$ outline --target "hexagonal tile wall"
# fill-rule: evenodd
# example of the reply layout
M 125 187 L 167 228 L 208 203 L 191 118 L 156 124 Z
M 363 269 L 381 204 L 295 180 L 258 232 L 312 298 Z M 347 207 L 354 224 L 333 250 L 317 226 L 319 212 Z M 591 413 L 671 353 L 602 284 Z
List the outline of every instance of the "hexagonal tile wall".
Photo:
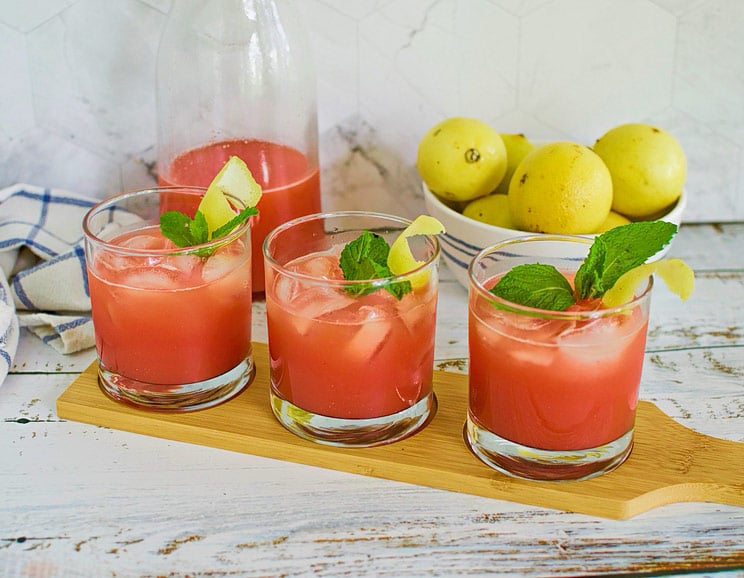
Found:
M 608 128 L 624 122 L 647 122 L 665 127 L 681 141 L 689 160 L 687 221 L 728 221 L 744 218 L 744 58 L 744 3 L 736 0 L 472 0 L 466 3 L 455 0 L 304 0 L 297 2 L 315 50 L 324 195 L 328 206 L 364 207 L 374 198 L 375 207 L 411 215 L 423 210 L 420 183 L 414 164 L 418 141 L 429 127 L 446 116 L 465 115 L 483 119 L 502 132 L 523 132 L 535 140 L 571 140 L 590 144 Z M 151 185 L 156 179 L 154 80 L 155 60 L 159 37 L 173 0 L 47 0 L 40 2 L 0 1 L 0 67 L 5 89 L 0 115 L 0 187 L 19 182 L 74 189 L 103 197 L 120 189 Z

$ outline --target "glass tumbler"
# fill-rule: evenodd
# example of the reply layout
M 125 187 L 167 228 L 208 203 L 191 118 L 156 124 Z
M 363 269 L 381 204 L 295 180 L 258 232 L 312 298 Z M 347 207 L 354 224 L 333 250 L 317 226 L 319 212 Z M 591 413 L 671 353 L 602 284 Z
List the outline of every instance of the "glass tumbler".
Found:
M 99 365 L 99 385 L 104 392 L 114 399 L 140 408 L 167 411 L 187 411 L 211 407 L 236 395 L 248 385 L 254 373 L 251 339 L 252 300 L 250 227 L 246 222 L 224 237 L 196 247 L 178 248 L 160 232 L 159 221 L 164 201 L 196 206 L 206 190 L 198 188 L 175 187 L 148 189 L 116 195 L 94 206 L 84 218 L 85 252 L 92 314 Z M 243 208 L 238 199 L 230 199 L 236 209 Z
M 609 471 L 621 464 L 630 454 L 647 331 L 652 283 L 651 277 L 631 302 L 614 308 L 603 308 L 598 300 L 577 303 L 565 311 L 542 310 L 511 303 L 489 292 L 499 278 L 519 264 L 538 263 L 555 266 L 571 282 L 593 241 L 579 237 L 545 235 L 512 239 L 487 248 L 475 256 L 469 268 L 469 401 L 465 432 L 466 442 L 477 457 L 493 468 L 514 476 L 540 480 L 586 479 Z
M 435 236 L 421 235 L 410 238 L 411 250 L 421 265 L 410 273 L 378 279 L 345 280 L 338 261 L 344 246 L 367 230 L 391 243 L 411 223 L 405 219 L 382 214 L 363 212 L 337 212 L 298 218 L 275 229 L 266 239 L 264 245 L 266 301 L 271 372 L 271 407 L 280 424 L 298 436 L 323 444 L 339 446 L 371 446 L 394 442 L 410 435 L 424 426 L 436 410 L 436 402 L 432 387 L 438 284 L 439 244 Z M 393 287 L 411 289 L 400 296 L 394 295 Z

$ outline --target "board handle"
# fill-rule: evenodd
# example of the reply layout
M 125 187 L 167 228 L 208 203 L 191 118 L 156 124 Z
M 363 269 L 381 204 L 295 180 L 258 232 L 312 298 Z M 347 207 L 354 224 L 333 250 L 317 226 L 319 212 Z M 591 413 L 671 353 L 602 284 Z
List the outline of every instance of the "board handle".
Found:
M 662 427 L 648 433 L 638 442 L 654 444 L 658 458 L 656 477 L 664 478 L 667 482 L 663 487 L 645 494 L 641 499 L 653 499 L 655 504 L 681 502 L 710 502 L 744 507 L 744 443 L 714 437 L 695 431 L 676 421 L 653 404 L 648 404 L 647 410 L 658 413 L 651 419 Z

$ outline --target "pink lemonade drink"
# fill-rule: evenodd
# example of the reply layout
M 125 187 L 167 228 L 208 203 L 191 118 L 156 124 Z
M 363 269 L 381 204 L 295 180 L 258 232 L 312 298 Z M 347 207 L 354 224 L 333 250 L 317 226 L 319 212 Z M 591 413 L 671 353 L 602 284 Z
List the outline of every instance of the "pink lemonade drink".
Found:
M 118 195 L 95 206 L 84 221 L 89 289 L 99 364 L 99 383 L 104 392 L 115 399 L 141 408 L 178 411 L 200 409 L 220 403 L 236 395 L 248 385 L 254 370 L 251 346 L 251 319 L 252 309 L 250 228 L 244 224 L 225 237 L 197 247 L 179 248 L 162 235 L 158 225 L 163 188 Z M 192 203 L 203 195 L 203 189 L 169 189 L 167 194 L 183 203 Z
M 253 255 L 260 255 L 264 238 L 273 228 L 296 217 L 320 212 L 320 184 L 319 169 L 301 152 L 291 147 L 260 140 L 241 139 L 217 142 L 180 153 L 158 177 L 162 185 L 186 185 L 206 187 L 231 155 L 243 159 L 264 193 L 258 205 L 259 214 L 253 217 L 251 222 L 253 250 Z M 253 262 L 253 289 L 256 293 L 263 291 L 264 276 L 262 259 L 256 258 Z M 171 204 L 170 209 L 183 210 Z
M 488 292 L 507 271 L 520 264 L 534 262 L 553 265 L 571 282 L 592 241 L 577 238 L 549 237 L 509 241 L 485 250 L 476 256 L 470 267 L 469 324 L 469 405 L 466 431 L 468 445 L 481 460 L 504 473 L 535 479 L 583 479 L 606 472 L 620 465 L 630 453 L 647 332 L 651 287 L 650 281 L 633 301 L 620 307 L 603 309 L 599 299 L 581 300 L 564 311 L 541 310 L 515 304 Z
M 321 443 L 343 446 L 367 446 L 389 443 L 410 435 L 425 425 L 436 407 L 432 387 L 438 277 L 438 244 L 434 236 L 413 237 L 412 243 L 424 263 L 420 269 L 428 272 L 428 281 L 415 287 L 399 299 L 382 287 L 387 283 L 404 281 L 405 276 L 367 281 L 346 281 L 338 261 L 343 247 L 365 230 L 374 231 L 391 243 L 408 224 L 403 219 L 368 213 L 335 213 L 298 219 L 276 230 L 267 238 L 264 250 L 266 265 L 266 300 L 271 371 L 271 403 L 276 417 L 286 428 L 300 436 Z M 375 290 L 360 296 L 348 288 L 365 284 L 378 286 Z

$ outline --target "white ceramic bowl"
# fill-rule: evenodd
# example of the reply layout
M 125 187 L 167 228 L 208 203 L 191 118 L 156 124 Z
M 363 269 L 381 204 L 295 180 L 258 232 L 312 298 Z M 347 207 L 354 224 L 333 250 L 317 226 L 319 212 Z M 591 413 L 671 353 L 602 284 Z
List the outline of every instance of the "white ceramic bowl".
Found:
M 481 249 L 506 239 L 520 236 L 535 235 L 534 233 L 498 227 L 474 220 L 464 216 L 446 205 L 424 185 L 424 195 L 427 212 L 442 222 L 447 232 L 440 236 L 442 254 L 445 262 L 457 279 L 464 287 L 468 288 L 467 269 L 469 264 L 472 259 Z M 683 190 L 681 197 L 670 211 L 659 219 L 679 225 L 687 202 L 687 192 Z M 654 256 L 652 260 L 660 259 L 670 249 L 671 243 Z M 596 235 L 582 235 L 591 238 Z

